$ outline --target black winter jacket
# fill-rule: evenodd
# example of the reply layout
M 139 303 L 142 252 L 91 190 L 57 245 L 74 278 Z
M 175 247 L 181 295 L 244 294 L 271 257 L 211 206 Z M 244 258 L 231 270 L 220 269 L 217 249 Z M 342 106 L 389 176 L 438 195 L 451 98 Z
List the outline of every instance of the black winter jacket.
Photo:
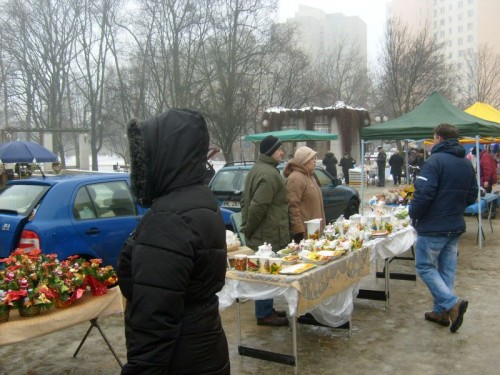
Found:
M 465 221 L 463 215 L 465 207 L 475 202 L 478 191 L 477 181 L 472 165 L 465 157 L 465 150 L 456 139 L 449 139 L 433 146 L 431 155 L 424 164 L 420 174 L 416 180 L 414 197 L 411 202 L 409 209 L 410 216 L 413 220 L 413 224 L 419 235 L 450 235 L 459 234 L 465 231 Z
M 226 258 L 225 228 L 213 194 L 203 182 L 208 148 L 208 133 L 205 121 L 198 113 L 189 111 L 171 110 L 163 114 L 140 123 L 134 121 L 129 124 L 129 138 L 132 163 L 132 188 L 138 199 L 151 208 L 138 225 L 134 242 L 120 258 L 119 275 L 124 281 L 121 285 L 124 295 L 128 297 L 125 314 L 125 327 L 128 363 L 122 368 L 122 374 L 230 374 L 227 341 L 221 324 L 216 293 L 221 290 L 225 282 Z

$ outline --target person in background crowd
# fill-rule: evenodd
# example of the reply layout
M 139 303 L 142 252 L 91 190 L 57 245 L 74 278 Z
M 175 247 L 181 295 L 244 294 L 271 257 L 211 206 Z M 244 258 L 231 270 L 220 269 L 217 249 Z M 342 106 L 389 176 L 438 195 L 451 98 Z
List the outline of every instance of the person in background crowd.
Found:
M 276 137 L 269 135 L 261 141 L 259 158 L 248 173 L 241 201 L 242 225 L 242 231 L 246 238 L 247 246 L 254 250 L 265 243 L 271 244 L 273 252 L 285 248 L 290 241 L 288 206 L 285 181 L 276 166 L 282 161 L 284 154 L 280 140 Z M 273 299 L 255 300 L 255 313 L 258 325 L 275 326 L 287 326 L 289 322 L 284 311 L 276 311 L 273 307 Z
M 425 150 L 423 148 L 419 148 L 417 154 L 417 159 L 416 164 L 420 169 L 421 170 L 426 160 Z
M 327 152 L 322 162 L 325 167 L 326 171 L 335 179 L 337 179 L 337 168 L 336 168 L 338 161 L 335 156 L 333 152 Z
M 351 157 L 349 153 L 345 153 L 343 157 L 341 159 L 339 165 L 342 169 L 346 185 L 349 185 L 349 169 L 353 169 L 356 162 L 352 157 Z
M 306 230 L 306 226 L 305 221 L 319 218 L 323 219 L 321 223 L 321 229 L 324 225 L 325 217 L 321 190 L 313 176 L 316 165 L 316 152 L 308 147 L 300 147 L 296 151 L 293 159 L 288 162 L 284 169 L 284 175 L 287 179 L 286 184 L 287 195 L 289 210 L 291 231 L 293 235 L 293 240 L 298 243 L 305 238 Z
M 377 186 L 382 187 L 386 186 L 385 185 L 385 170 L 386 166 L 387 156 L 382 146 L 378 146 L 378 153 L 376 161 L 377 162 L 378 174 L 378 182 Z
M 497 182 L 496 169 L 496 164 L 491 154 L 485 150 L 480 150 L 479 160 L 480 166 L 480 184 L 488 193 L 492 193 L 492 186 Z M 475 146 L 471 152 L 475 157 L 477 154 Z
M 409 149 L 408 156 L 408 164 L 414 166 L 416 165 L 417 160 L 417 156 L 418 150 L 415 148 L 413 147 Z
M 500 163 L 500 145 L 497 143 L 496 143 L 492 145 L 492 155 L 494 159 L 498 166 L 498 163 Z
M 495 161 L 492 156 L 488 151 L 480 149 L 479 159 L 480 169 L 480 186 L 485 189 L 486 193 L 491 193 L 493 185 L 497 183 L 497 170 Z M 492 208 L 491 219 L 496 219 L 496 209 L 497 207 L 496 200 L 492 202 L 493 207 Z M 475 146 L 471 151 L 471 152 L 475 157 L 477 154 Z M 488 213 L 483 213 L 483 217 L 486 218 L 488 217 Z
M 127 125 L 131 159 L 131 186 L 135 196 L 142 205 L 151 208 L 138 225 L 131 242 L 127 241 L 120 255 L 118 271 L 122 293 L 126 299 L 125 318 L 125 332 L 127 352 L 127 362 L 122 369 L 122 374 L 207 374 L 230 375 L 230 367 L 227 340 L 221 323 L 217 293 L 221 290 L 225 282 L 227 259 L 225 227 L 214 195 L 204 183 L 209 142 L 209 134 L 205 119 L 197 111 L 173 109 L 141 122 L 133 120 Z
M 206 172 L 204 180 L 204 182 L 207 186 L 208 185 L 215 174 L 215 170 L 211 162 L 207 161 L 206 166 Z
M 393 177 L 394 185 L 402 184 L 401 183 L 402 168 L 404 164 L 404 160 L 402 156 L 397 149 L 392 156 L 389 158 L 390 172 Z
M 475 171 L 476 171 L 476 161 L 477 163 L 476 156 L 474 155 L 472 155 L 472 149 L 470 149 L 466 156 L 468 160 L 470 160 L 471 163 Z
M 449 326 L 452 333 L 456 332 L 462 324 L 464 315 L 468 306 L 468 301 L 458 297 L 453 293 L 457 264 L 458 244 L 460 236 L 465 230 L 465 221 L 463 215 L 466 206 L 472 204 L 476 201 L 478 190 L 477 183 L 472 165 L 465 157 L 465 151 L 458 141 L 458 131 L 454 126 L 447 124 L 441 124 L 434 129 L 434 144 L 431 155 L 427 160 L 416 180 L 414 197 L 409 207 L 409 213 L 417 232 L 416 249 L 416 269 L 419 276 L 427 286 L 433 297 L 433 310 L 424 314 L 426 320 L 445 326 Z

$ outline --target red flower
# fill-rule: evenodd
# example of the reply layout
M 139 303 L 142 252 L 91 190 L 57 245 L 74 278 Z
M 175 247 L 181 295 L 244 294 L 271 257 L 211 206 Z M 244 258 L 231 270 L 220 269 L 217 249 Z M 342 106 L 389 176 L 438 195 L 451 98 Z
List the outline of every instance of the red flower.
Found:
M 27 296 L 27 290 L 25 289 L 16 291 L 11 290 L 7 291 L 5 298 L 6 303 L 10 305 L 12 302 L 17 301 Z

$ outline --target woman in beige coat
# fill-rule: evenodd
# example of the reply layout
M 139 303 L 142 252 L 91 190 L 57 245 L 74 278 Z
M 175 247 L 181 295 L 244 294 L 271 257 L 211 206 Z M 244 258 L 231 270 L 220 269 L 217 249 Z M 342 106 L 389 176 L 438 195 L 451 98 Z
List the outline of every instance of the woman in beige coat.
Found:
M 316 156 L 317 152 L 308 147 L 301 147 L 296 150 L 293 158 L 286 165 L 284 171 L 284 175 L 287 179 L 286 183 L 287 197 L 289 208 L 291 231 L 295 242 L 299 242 L 305 237 L 307 225 L 303 222 L 313 219 L 322 218 L 321 229 L 324 225 L 325 217 L 321 190 L 313 174 L 316 166 Z

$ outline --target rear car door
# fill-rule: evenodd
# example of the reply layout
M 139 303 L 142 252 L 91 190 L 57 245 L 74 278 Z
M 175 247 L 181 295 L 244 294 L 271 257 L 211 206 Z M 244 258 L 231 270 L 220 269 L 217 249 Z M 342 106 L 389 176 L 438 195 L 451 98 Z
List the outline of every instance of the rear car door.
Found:
M 120 249 L 124 241 L 135 228 L 140 220 L 140 216 L 126 181 L 110 181 L 106 182 L 88 184 L 80 186 L 75 193 L 72 205 L 71 220 L 78 234 L 99 256 L 106 263 L 116 267 Z

